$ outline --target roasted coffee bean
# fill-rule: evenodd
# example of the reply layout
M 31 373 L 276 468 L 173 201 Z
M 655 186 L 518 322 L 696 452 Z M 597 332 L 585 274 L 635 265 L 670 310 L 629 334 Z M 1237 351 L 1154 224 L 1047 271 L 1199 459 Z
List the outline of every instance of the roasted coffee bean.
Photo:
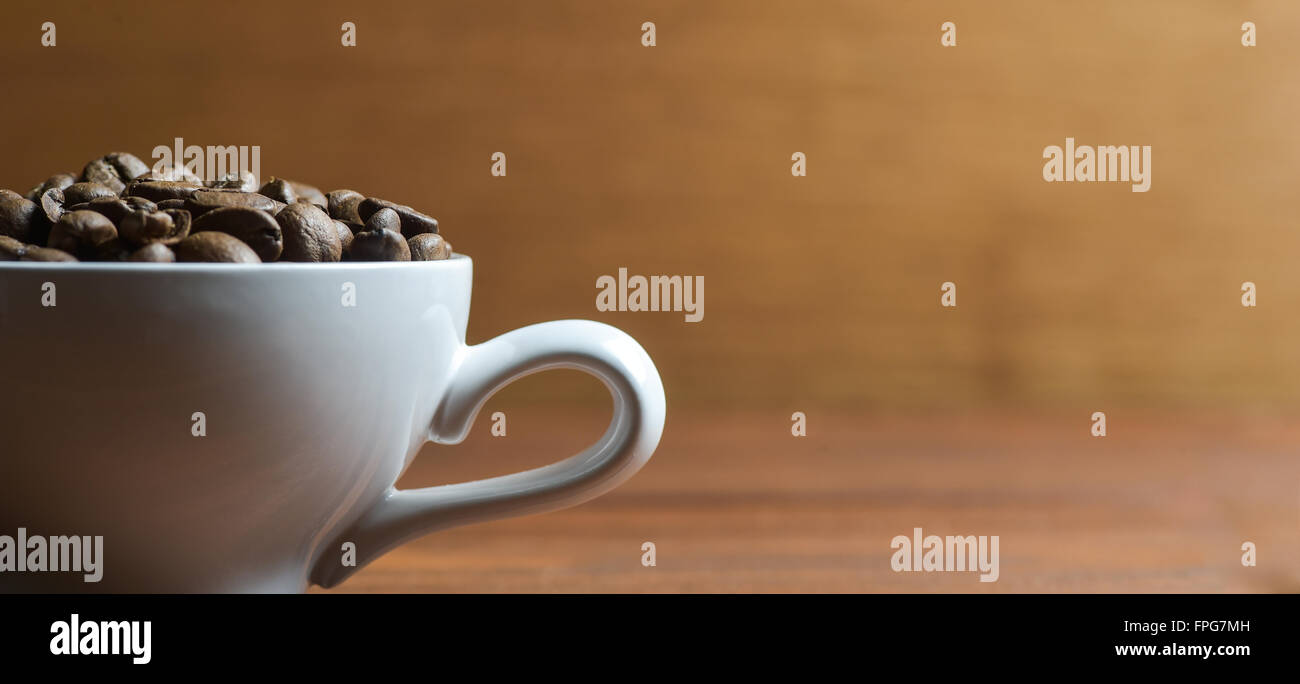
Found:
M 167 245 L 175 244 L 188 236 L 190 229 L 190 215 L 186 210 L 173 210 L 153 211 L 140 210 L 132 213 L 123 218 L 118 227 L 119 236 L 133 247 L 137 247 L 154 242 L 160 242 Z
M 79 261 L 75 256 L 59 249 L 32 246 L 28 246 L 21 258 L 22 261 L 45 262 L 75 262 Z
M 59 217 L 63 213 L 65 205 L 65 197 L 62 189 L 56 188 L 51 188 L 41 195 L 39 201 L 48 219 L 52 222 L 57 221 Z
M 150 169 L 143 161 L 128 153 L 115 152 L 98 159 L 90 161 L 83 170 L 80 179 L 81 181 L 99 183 L 110 188 L 116 193 L 121 193 L 126 183 L 143 174 L 149 173 Z
M 154 242 L 146 245 L 131 253 L 128 260 L 135 262 L 147 262 L 168 263 L 176 261 L 176 256 L 172 249 L 165 245 L 159 242 Z
M 0 236 L 0 261 L 15 261 L 21 258 L 27 248 L 25 244 L 18 240 L 7 236 Z
M 143 197 L 137 197 L 129 196 L 120 198 L 133 210 L 143 209 L 149 211 L 155 211 L 160 208 L 153 202 Z
M 280 258 L 286 246 L 280 224 L 269 213 L 248 207 L 223 207 L 208 211 L 194 221 L 191 227 L 191 233 L 218 232 L 229 235 L 247 244 L 257 255 L 261 261 L 270 262 Z
M 109 188 L 115 193 L 120 193 L 126 185 L 109 162 L 103 159 L 90 161 L 83 170 L 79 177 L 79 182 L 89 182 L 99 184 Z
M 293 181 L 287 181 L 295 193 L 298 201 L 306 201 L 316 205 L 323 209 L 327 209 L 328 203 L 326 196 L 317 188 L 313 186 Z
M 149 180 L 133 182 L 127 185 L 124 191 L 124 195 L 142 197 L 156 203 L 170 199 L 186 199 L 204 188 L 200 183 L 184 181 Z
M 91 201 L 72 206 L 66 207 L 68 211 L 86 210 L 94 211 L 103 215 L 115 224 L 119 223 L 120 219 L 134 210 L 118 197 L 112 197 L 101 197 Z
M 303 202 L 295 202 L 287 206 L 274 216 L 282 229 L 284 244 L 282 260 L 304 262 L 336 262 L 341 260 L 342 252 L 342 244 L 333 221 L 323 209 L 315 204 Z
M 275 177 L 259 187 L 254 176 L 246 171 L 227 173 L 215 180 L 201 180 L 189 169 L 152 170 L 142 160 L 128 153 L 111 153 L 88 162 L 79 174 L 54 174 L 24 195 L 0 190 L 0 259 L 28 258 L 53 260 L 148 261 L 292 261 L 333 262 L 345 258 L 352 260 L 434 260 L 451 258 L 452 247 L 437 235 L 438 221 L 410 207 L 341 188 L 326 195 L 312 185 Z
M 173 168 L 163 172 L 158 172 L 151 170 L 132 179 L 131 182 L 182 182 L 191 183 L 205 187 L 204 181 L 189 169 L 185 168 Z
M 172 218 L 173 226 L 172 232 L 170 237 L 159 241 L 169 246 L 173 243 L 173 237 L 177 240 L 183 239 L 191 233 L 192 227 L 192 215 L 187 211 L 183 209 L 176 209 L 168 208 L 161 211 Z
M 65 212 L 51 229 L 47 244 L 49 248 L 57 249 L 81 257 L 93 257 L 98 246 L 107 241 L 117 237 L 117 230 L 111 221 L 102 214 L 87 210 Z
M 259 189 L 259 193 L 272 199 L 287 204 L 291 204 L 297 201 L 297 194 L 290 182 L 286 180 L 273 177 Z
M 110 197 L 117 198 L 117 192 L 105 185 L 95 182 L 78 182 L 63 190 L 66 205 L 74 205 L 84 203 L 99 198 Z
M 217 180 L 205 182 L 204 184 L 207 188 L 237 190 L 243 192 L 255 192 L 259 189 L 255 177 L 249 172 L 245 171 L 240 173 L 231 172 L 224 175 Z
M 410 261 L 411 257 L 409 247 L 406 240 L 398 233 L 390 231 L 364 231 L 355 235 L 349 251 L 349 261 Z
M 225 207 L 243 207 L 261 210 L 267 212 L 273 212 L 276 202 L 265 196 L 257 193 L 233 191 L 201 190 L 195 192 L 193 196 L 186 200 L 185 207 L 196 218 L 213 209 Z
M 335 220 L 333 222 L 341 244 L 343 254 L 347 254 L 348 251 L 354 238 L 354 234 L 351 228 L 345 223 L 341 221 Z
M 389 208 L 382 208 L 369 216 L 365 222 L 365 230 L 369 231 L 380 230 L 388 230 L 399 233 L 401 232 L 401 221 L 397 212 Z
M 152 201 L 139 197 L 127 197 L 122 199 L 116 198 L 99 198 L 84 204 L 85 209 L 101 213 L 116 224 L 120 224 L 123 218 L 132 213 L 138 211 L 154 212 L 158 209 Z M 76 209 L 75 206 L 68 209 Z
M 105 157 L 119 173 L 119 177 L 125 181 L 128 181 L 149 172 L 151 167 L 133 154 L 124 152 L 114 152 L 109 154 Z
M 437 220 L 406 206 L 376 198 L 367 198 L 359 203 L 357 208 L 359 216 L 363 222 L 368 221 L 372 215 L 381 209 L 386 208 L 393 209 L 399 216 L 401 220 L 401 232 L 408 239 L 418 234 L 439 232 Z
M 408 241 L 412 261 L 427 261 L 448 259 L 452 253 L 451 245 L 444 240 L 440 235 L 433 233 L 426 233 L 411 237 Z
M 64 189 L 76 182 L 76 177 L 71 174 L 56 174 L 31 190 L 25 195 L 30 201 L 39 202 L 39 198 L 47 191 L 53 188 Z
M 180 262 L 260 263 L 258 256 L 249 246 L 237 238 L 222 232 L 209 231 L 192 234 L 173 247 L 176 260 Z M 228 211 L 233 209 L 224 209 L 219 211 Z
M 355 235 L 349 251 L 349 260 L 354 261 L 411 261 L 411 252 L 406 239 L 398 232 L 382 228 L 371 229 L 372 225 L 377 226 L 385 221 L 375 221 L 368 222 L 366 228 Z
M 93 249 L 93 261 L 127 261 L 132 251 L 130 247 L 119 238 L 115 237 L 100 244 Z
M 356 223 L 364 223 L 358 214 L 357 206 L 366 198 L 359 193 L 348 189 L 333 190 L 326 196 L 328 213 L 333 219 Z
M 7 236 L 28 243 L 37 238 L 46 225 L 43 209 L 35 203 L 16 193 L 7 190 L 0 194 L 0 235 Z

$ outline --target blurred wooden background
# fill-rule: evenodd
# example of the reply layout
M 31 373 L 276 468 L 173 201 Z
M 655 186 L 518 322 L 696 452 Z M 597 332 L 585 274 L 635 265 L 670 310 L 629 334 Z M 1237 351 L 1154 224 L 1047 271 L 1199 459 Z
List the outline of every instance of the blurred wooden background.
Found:
M 476 260 L 471 342 L 538 320 L 577 316 L 610 322 L 637 336 L 657 361 L 669 394 L 670 422 L 660 460 L 679 469 L 645 481 L 688 483 L 703 469 L 731 467 L 754 474 L 805 463 L 808 478 L 850 476 L 859 446 L 902 415 L 920 444 L 964 416 L 1062 427 L 1064 434 L 1042 433 L 1036 453 L 1065 452 L 1095 410 L 1107 410 L 1115 433 L 1146 420 L 1171 438 L 1208 420 L 1268 421 L 1281 431 L 1300 405 L 1300 241 L 1294 202 L 1300 141 L 1300 4 L 1280 2 L 901 3 L 895 2 L 587 2 L 10 3 L 0 33 L 8 103 L 0 111 L 0 186 L 19 190 L 110 150 L 148 151 L 179 136 L 194 145 L 261 145 L 263 172 L 332 188 L 348 187 L 413 205 L 438 217 L 450 242 Z M 1042 149 L 1070 137 L 1082 144 L 1152 145 L 1151 192 L 1133 194 L 1125 184 L 1047 184 L 1041 180 Z M 595 279 L 623 267 L 633 273 L 705 275 L 705 321 L 687 324 L 680 313 L 603 313 L 595 311 Z M 595 412 L 607 399 L 597 383 L 573 374 L 548 374 L 507 389 L 487 408 L 524 416 L 544 403 Z M 1224 437 L 1206 464 L 1243 468 L 1278 487 L 1260 524 L 1295 526 L 1300 492 L 1294 480 L 1269 480 L 1273 458 Z M 968 467 L 1007 465 L 994 429 L 944 443 Z M 634 483 L 603 502 L 545 519 L 548 526 L 610 507 L 656 506 Z M 784 443 L 795 409 L 841 441 Z M 1153 496 L 1167 484 L 1160 471 L 1103 471 Z M 1154 439 L 1126 458 L 1177 462 L 1166 443 Z M 764 434 L 763 460 L 747 460 L 723 434 L 743 444 Z M 824 462 L 796 460 L 791 454 L 812 444 L 837 451 Z M 922 487 L 931 466 L 904 459 L 894 465 Z M 958 283 L 958 309 L 939 308 L 939 284 Z M 1259 285 L 1259 307 L 1239 306 L 1242 281 Z M 939 24 L 957 23 L 958 47 L 939 47 Z M 359 47 L 339 46 L 341 22 L 357 23 Z M 41 22 L 57 22 L 58 47 L 39 46 Z M 490 177 L 490 155 L 508 154 L 508 177 Z M 640 45 L 641 22 L 657 22 L 657 47 Z M 1258 47 L 1242 48 L 1240 24 L 1258 25 Z M 808 156 L 808 177 L 790 177 L 794 151 Z M 583 583 L 525 584 L 530 589 L 583 590 Z
M 577 2 L 445 3 L 16 3 L 0 29 L 9 103 L 0 115 L 5 143 L 0 185 L 24 190 L 54 170 L 71 169 L 112 148 L 147 154 L 178 135 L 193 144 L 261 144 L 263 173 L 387 196 L 437 215 L 454 246 L 475 258 L 477 274 L 471 336 L 478 340 L 524 323 L 568 316 L 604 319 L 634 333 L 659 361 L 673 401 L 706 405 L 909 406 L 1099 402 L 1235 408 L 1299 405 L 1300 277 L 1291 266 L 1300 248 L 1293 198 L 1300 152 L 1300 7 L 1292 3 L 1099 2 L 1077 7 L 1026 1 L 949 7 L 897 2 Z M 1119 184 L 1044 184 L 1041 149 L 1070 135 L 1082 143 L 1153 145 L 1153 189 L 1140 195 Z M 693 325 L 672 314 L 597 313 L 594 281 L 622 266 L 634 273 L 705 275 L 706 317 Z M 938 287 L 945 280 L 959 284 L 958 310 L 939 310 Z M 1258 310 L 1239 307 L 1239 286 L 1248 279 L 1260 287 Z M 1259 46 L 1242 48 L 1239 25 L 1248 18 L 1259 26 Z M 58 25 L 58 47 L 41 48 L 39 25 L 48 19 Z M 939 23 L 958 23 L 958 47 L 939 47 Z M 358 24 L 358 48 L 338 45 L 343 20 Z M 490 177 L 490 154 L 508 153 L 508 177 Z M 793 151 L 808 154 L 808 178 L 789 175 Z M 641 47 L 640 24 L 657 21 L 658 46 Z

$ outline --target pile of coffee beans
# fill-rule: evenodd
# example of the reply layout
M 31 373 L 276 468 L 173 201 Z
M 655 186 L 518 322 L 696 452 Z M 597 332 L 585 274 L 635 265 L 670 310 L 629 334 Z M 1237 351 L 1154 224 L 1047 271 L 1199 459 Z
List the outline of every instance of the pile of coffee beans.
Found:
M 206 183 L 191 175 L 178 179 L 156 175 L 142 160 L 128 153 L 111 153 L 88 163 L 79 175 L 55 174 L 23 195 L 0 189 L 0 261 L 231 262 L 235 263 L 441 260 L 451 257 L 451 247 L 438 233 L 438 221 L 407 206 L 344 189 L 323 193 L 315 187 L 274 177 L 259 187 L 251 174 L 233 174 Z

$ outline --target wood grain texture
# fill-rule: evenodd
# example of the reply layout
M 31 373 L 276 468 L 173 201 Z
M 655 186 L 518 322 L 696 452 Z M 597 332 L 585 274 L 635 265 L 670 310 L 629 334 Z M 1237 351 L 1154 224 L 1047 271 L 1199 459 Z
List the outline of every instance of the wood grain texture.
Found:
M 1050 415 L 1004 414 L 979 416 L 811 415 L 807 438 L 790 437 L 788 414 L 683 415 L 673 413 L 659 453 L 634 480 L 601 499 L 566 511 L 455 529 L 422 538 L 386 555 L 333 592 L 1248 592 L 1300 590 L 1300 462 L 1294 455 L 1300 428 L 1284 418 L 1192 416 L 1111 417 L 1111 435 L 1093 439 L 1086 421 Z M 508 437 L 491 438 L 483 420 L 463 446 L 428 448 L 404 478 L 404 486 L 428 485 L 530 468 L 579 448 L 598 433 L 606 416 L 587 410 L 512 410 Z M 916 527 L 929 534 L 1000 535 L 1000 578 L 982 585 L 972 573 L 895 573 L 890 569 L 891 539 Z M 1247 539 L 1258 545 L 1259 566 L 1242 567 L 1240 546 Z M 657 543 L 657 567 L 641 567 L 641 543 Z

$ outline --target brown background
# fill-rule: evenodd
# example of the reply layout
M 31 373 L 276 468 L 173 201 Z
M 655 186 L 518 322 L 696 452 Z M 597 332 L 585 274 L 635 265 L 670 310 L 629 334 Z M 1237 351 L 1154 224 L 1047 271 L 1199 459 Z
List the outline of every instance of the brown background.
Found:
M 1300 244 L 1294 216 L 1300 111 L 1300 6 L 1283 2 L 899 3 L 895 2 L 18 3 L 0 24 L 0 60 L 6 72 L 0 186 L 19 190 L 112 149 L 147 155 L 178 136 L 196 145 L 261 145 L 262 173 L 383 196 L 437 215 L 450 242 L 476 260 L 471 342 L 535 321 L 576 316 L 610 322 L 635 335 L 656 360 L 668 389 L 669 422 L 661 452 L 641 476 L 605 499 L 567 512 L 447 532 L 409 546 L 365 571 L 343 589 L 584 591 L 1275 590 L 1298 587 L 1300 487 L 1290 418 L 1300 404 L 1300 275 L 1291 267 Z M 464 447 L 427 450 L 405 484 L 427 484 L 541 464 L 584 445 L 609 415 L 599 384 L 573 374 L 549 374 L 519 382 L 488 405 L 511 416 L 509 438 L 490 439 L 484 419 Z M 888 539 L 920 525 L 937 534 L 1002 534 L 1003 580 L 989 587 L 967 576 L 899 575 L 887 571 Z M 1153 181 L 1145 195 L 1118 183 L 1044 184 L 1041 151 L 1070 135 L 1081 144 L 1152 145 Z M 705 321 L 688 325 L 679 313 L 597 313 L 595 279 L 625 266 L 631 273 L 705 275 Z M 637 563 L 643 539 L 660 540 L 660 566 L 648 571 Z M 1241 568 L 1238 547 L 1247 538 L 1260 544 L 1260 568 Z M 1088 415 L 1107 410 L 1112 436 L 1090 439 Z M 789 414 L 809 413 L 809 438 L 789 437 Z M 938 307 L 941 282 L 958 283 L 958 309 Z M 939 47 L 940 22 L 958 23 L 958 48 Z M 1259 308 L 1240 307 L 1241 282 L 1259 285 Z M 358 24 L 358 48 L 339 46 L 341 21 Z M 58 47 L 40 47 L 40 22 L 57 22 Z M 508 177 L 490 177 L 491 153 L 508 153 Z M 1242 48 L 1240 24 L 1257 23 L 1259 47 Z M 657 22 L 658 47 L 640 45 L 640 24 Z M 808 177 L 789 175 L 793 151 L 808 155 Z

